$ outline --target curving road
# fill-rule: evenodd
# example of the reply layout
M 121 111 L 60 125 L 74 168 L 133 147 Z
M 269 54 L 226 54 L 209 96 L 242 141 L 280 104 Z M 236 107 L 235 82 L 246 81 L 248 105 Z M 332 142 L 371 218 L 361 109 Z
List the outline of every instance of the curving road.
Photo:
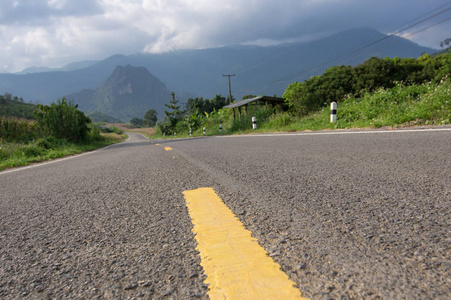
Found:
M 353 131 L 197 138 L 157 141 L 150 141 L 141 135 L 130 134 L 129 141 L 91 153 L 35 166 L 0 172 L 0 299 L 29 298 L 33 299 L 94 298 L 207 299 L 208 288 L 183 192 L 204 187 L 211 187 L 301 291 L 303 297 L 317 299 L 449 299 L 451 295 L 451 237 L 450 233 L 451 189 L 451 127 L 440 127 L 433 130 Z

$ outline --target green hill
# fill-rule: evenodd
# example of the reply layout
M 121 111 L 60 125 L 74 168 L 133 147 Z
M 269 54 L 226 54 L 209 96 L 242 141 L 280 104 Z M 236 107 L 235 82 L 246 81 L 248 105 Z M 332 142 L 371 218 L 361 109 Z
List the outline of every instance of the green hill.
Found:
M 99 112 L 95 111 L 86 115 L 93 120 L 94 122 L 98 122 L 117 123 L 123 123 L 122 121 L 109 115 Z
M 37 106 L 33 104 L 23 102 L 23 99 L 15 97 L 12 97 L 9 93 L 4 95 L 0 95 L 0 116 L 5 117 L 12 117 L 28 119 L 34 119 L 34 112 L 37 108 Z

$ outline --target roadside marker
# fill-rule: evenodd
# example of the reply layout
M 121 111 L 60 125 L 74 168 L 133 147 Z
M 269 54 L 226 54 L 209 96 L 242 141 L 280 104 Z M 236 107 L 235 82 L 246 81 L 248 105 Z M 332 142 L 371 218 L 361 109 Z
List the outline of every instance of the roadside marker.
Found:
M 198 243 L 197 249 L 201 256 L 201 264 L 207 276 L 205 281 L 209 286 L 208 296 L 212 299 L 303 299 L 300 292 L 286 274 L 280 270 L 280 266 L 269 257 L 267 252 L 259 245 L 257 241 L 232 212 L 222 201 L 212 188 L 201 188 L 184 192 L 187 206 L 194 226 L 193 231 L 196 235 L 196 239 Z

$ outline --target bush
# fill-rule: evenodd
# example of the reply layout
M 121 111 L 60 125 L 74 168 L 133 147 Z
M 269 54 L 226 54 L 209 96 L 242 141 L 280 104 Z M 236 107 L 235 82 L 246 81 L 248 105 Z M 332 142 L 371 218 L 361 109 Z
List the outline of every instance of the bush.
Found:
M 60 139 L 56 139 L 56 138 L 52 136 L 48 136 L 48 137 L 43 138 L 36 141 L 36 144 L 40 147 L 49 150 L 49 149 L 53 149 L 65 146 L 68 143 L 64 140 Z
M 84 115 L 84 113 L 78 110 L 76 105 L 74 106 L 70 101 L 68 102 L 64 98 L 49 106 L 45 105 L 38 105 L 38 110 L 36 113 L 36 118 L 39 125 L 45 132 L 59 139 L 65 139 L 72 142 L 79 143 L 87 142 L 90 129 L 88 125 L 91 121 L 91 119 Z
M 26 143 L 42 135 L 42 133 L 37 123 L 29 120 L 21 119 L 8 118 L 0 117 L 0 140 L 7 142 L 13 142 Z
M 166 136 L 168 136 L 173 135 L 174 131 L 173 132 L 173 127 L 171 123 L 172 122 L 166 121 L 165 122 L 161 122 L 157 124 L 156 129 L 156 133 L 159 134 Z

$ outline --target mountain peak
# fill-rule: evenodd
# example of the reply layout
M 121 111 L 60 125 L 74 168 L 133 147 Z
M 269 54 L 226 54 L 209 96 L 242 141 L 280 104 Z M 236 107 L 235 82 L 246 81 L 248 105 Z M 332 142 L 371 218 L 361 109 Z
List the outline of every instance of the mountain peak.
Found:
M 96 89 L 90 92 L 83 91 L 70 95 L 76 100 L 75 102 L 80 104 L 80 108 L 86 112 L 96 111 L 127 121 L 134 117 L 142 117 L 147 110 L 154 109 L 161 114 L 164 109 L 164 103 L 170 99 L 170 95 L 165 85 L 158 78 L 153 75 L 144 67 L 136 67 L 129 64 L 124 66 L 117 66 L 105 82 Z
M 154 76 L 144 67 L 136 67 L 129 64 L 125 66 L 118 65 L 100 88 L 102 91 L 110 96 L 130 94 L 144 95 L 150 93 L 157 88 L 158 90 L 164 85 L 158 78 Z

